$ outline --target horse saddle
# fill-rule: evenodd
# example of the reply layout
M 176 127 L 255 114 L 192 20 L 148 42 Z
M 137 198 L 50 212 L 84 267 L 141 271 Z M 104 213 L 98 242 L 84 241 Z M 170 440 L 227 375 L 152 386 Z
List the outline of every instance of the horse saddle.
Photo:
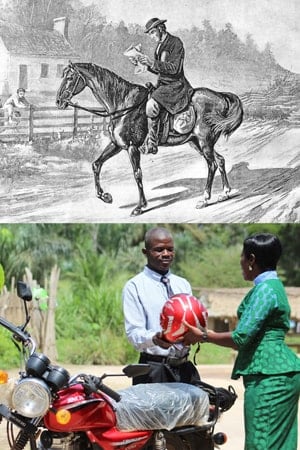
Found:
M 190 133 L 194 127 L 196 119 L 196 115 L 195 110 L 192 104 L 189 104 L 187 108 L 174 115 L 173 115 L 166 111 L 162 111 L 160 119 L 160 124 L 159 141 L 162 145 L 165 143 L 170 135 L 176 136 L 177 135 L 184 135 Z

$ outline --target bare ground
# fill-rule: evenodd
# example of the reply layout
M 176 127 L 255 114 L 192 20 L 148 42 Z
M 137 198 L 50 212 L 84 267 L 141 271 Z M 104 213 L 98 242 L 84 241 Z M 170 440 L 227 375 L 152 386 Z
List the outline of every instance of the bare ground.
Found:
M 207 170 L 205 161 L 188 145 L 170 148 L 160 148 L 157 155 L 142 155 L 143 182 L 148 205 L 141 216 L 130 216 L 138 200 L 138 194 L 127 152 L 123 152 L 106 162 L 103 168 L 101 180 L 104 190 L 113 195 L 113 204 L 106 204 L 95 197 L 93 174 L 90 161 L 72 162 L 63 157 L 32 156 L 23 168 L 24 176 L 18 177 L 14 168 L 6 168 L 11 172 L 8 178 L 2 170 L 2 181 L 0 187 L 0 218 L 1 223 L 12 222 L 180 222 L 224 223 L 237 222 L 241 223 L 260 222 L 298 222 L 300 217 L 300 153 L 299 148 L 300 128 L 290 128 L 277 123 L 245 122 L 232 136 L 228 142 L 221 139 L 215 149 L 225 157 L 227 170 L 232 190 L 230 199 L 218 203 L 218 196 L 222 189 L 220 180 L 220 176 L 216 176 L 211 199 L 207 207 L 198 210 L 196 206 L 205 186 Z

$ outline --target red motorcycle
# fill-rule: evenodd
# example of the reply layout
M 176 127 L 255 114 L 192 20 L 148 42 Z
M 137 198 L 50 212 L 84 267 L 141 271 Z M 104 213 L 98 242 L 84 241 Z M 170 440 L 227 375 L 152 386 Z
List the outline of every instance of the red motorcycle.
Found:
M 7 422 L 7 437 L 10 450 L 22 450 L 26 448 L 33 450 L 199 450 L 210 450 L 226 441 L 225 433 L 214 433 L 214 427 L 221 414 L 232 406 L 236 398 L 235 390 L 230 386 L 226 389 L 214 387 L 202 382 L 196 386 L 183 383 L 161 383 L 138 385 L 115 391 L 102 382 L 108 376 L 137 376 L 148 372 L 150 368 L 147 364 L 127 365 L 121 374 L 105 374 L 99 377 L 82 373 L 72 376 L 62 367 L 52 365 L 46 355 L 37 353 L 35 342 L 25 329 L 30 319 L 26 304 L 31 298 L 30 288 L 22 282 L 17 282 L 18 296 L 24 300 L 26 316 L 25 325 L 18 327 L 0 317 L 0 324 L 12 332 L 13 340 L 24 356 L 24 367 L 17 382 L 8 380 L 5 384 L 0 385 L 0 419 L 5 418 Z M 2 373 L 2 382 L 6 380 Z

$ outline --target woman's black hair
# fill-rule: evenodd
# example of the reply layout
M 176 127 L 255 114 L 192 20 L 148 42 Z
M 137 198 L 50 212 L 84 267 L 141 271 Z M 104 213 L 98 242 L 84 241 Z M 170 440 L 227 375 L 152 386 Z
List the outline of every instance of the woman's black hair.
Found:
M 246 258 L 249 259 L 252 253 L 255 257 L 255 261 L 261 270 L 265 271 L 268 270 L 276 270 L 277 264 L 280 257 L 282 253 L 282 246 L 280 241 L 278 237 L 272 234 L 268 233 L 257 233 L 248 237 L 244 240 L 243 247 L 243 252 Z

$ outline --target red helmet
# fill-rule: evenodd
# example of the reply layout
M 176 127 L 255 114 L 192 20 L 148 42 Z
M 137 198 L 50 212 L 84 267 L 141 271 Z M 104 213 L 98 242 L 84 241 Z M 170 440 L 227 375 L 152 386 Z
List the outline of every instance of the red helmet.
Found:
M 160 324 L 162 328 L 164 338 L 168 341 L 174 343 L 184 336 L 184 334 L 188 331 L 187 327 L 183 324 L 183 321 L 199 328 L 208 326 L 207 325 L 208 312 L 204 305 L 195 297 L 193 295 L 180 293 L 169 298 L 164 305 L 160 315 Z

